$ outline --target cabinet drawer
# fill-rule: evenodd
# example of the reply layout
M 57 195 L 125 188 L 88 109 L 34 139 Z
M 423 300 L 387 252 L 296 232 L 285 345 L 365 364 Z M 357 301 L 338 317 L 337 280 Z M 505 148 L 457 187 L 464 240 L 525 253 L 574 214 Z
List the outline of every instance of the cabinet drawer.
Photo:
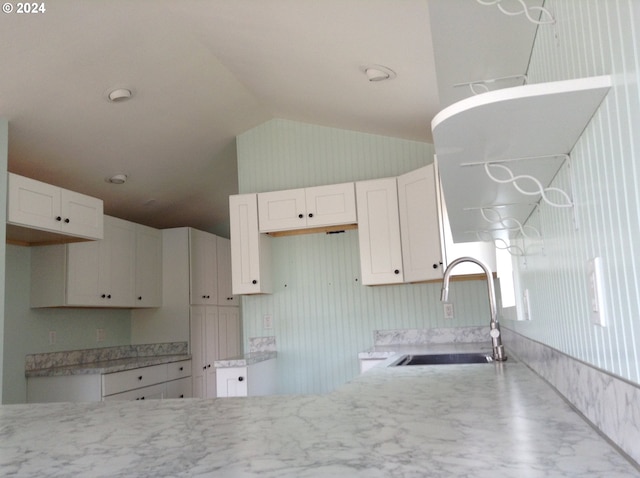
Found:
M 140 388 L 164 382 L 167 380 L 167 364 L 162 364 L 148 367 L 144 367 L 125 371 L 102 375 L 103 383 L 103 396 L 106 396 L 126 391 Z
M 169 381 L 191 376 L 191 360 L 184 360 L 186 361 L 175 362 L 167 364 L 167 380 Z
M 162 399 L 166 397 L 166 384 L 164 383 L 154 385 L 150 386 L 115 394 L 110 395 L 102 398 L 104 401 L 125 400 L 139 400 Z
M 165 398 L 171 399 L 186 398 L 192 398 L 192 381 L 191 377 L 186 377 L 180 379 L 167 382 L 166 387 L 167 388 Z

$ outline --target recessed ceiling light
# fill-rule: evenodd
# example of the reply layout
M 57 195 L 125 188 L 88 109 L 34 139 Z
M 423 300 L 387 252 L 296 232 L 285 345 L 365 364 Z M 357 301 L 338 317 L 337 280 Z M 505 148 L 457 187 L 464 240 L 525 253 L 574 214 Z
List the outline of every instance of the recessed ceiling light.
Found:
M 109 100 L 112 102 L 121 102 L 130 99 L 132 95 L 132 91 L 128 89 L 124 88 L 118 88 L 111 91 L 108 95 Z
M 360 68 L 365 73 L 367 77 L 370 82 L 375 82 L 389 80 L 393 79 L 397 76 L 395 72 L 389 68 L 381 65 L 367 65 Z
M 125 174 L 123 174 L 119 173 L 121 174 L 116 174 L 110 177 L 106 178 L 105 177 L 105 181 L 113 184 L 124 184 L 127 180 L 128 176 Z

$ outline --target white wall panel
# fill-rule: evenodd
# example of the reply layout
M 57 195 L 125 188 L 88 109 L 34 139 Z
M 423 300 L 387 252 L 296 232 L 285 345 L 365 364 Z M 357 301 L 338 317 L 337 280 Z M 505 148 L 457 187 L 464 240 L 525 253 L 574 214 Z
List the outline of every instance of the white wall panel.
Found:
M 531 294 L 533 321 L 510 323 L 518 332 L 636 383 L 640 383 L 640 289 L 638 283 L 640 272 L 640 257 L 635 250 L 640 240 L 640 48 L 640 1 L 565 0 L 549 1 L 544 4 L 556 17 L 556 25 L 539 27 L 528 73 L 530 82 L 535 83 L 606 74 L 612 74 L 614 86 L 572 152 L 571 166 L 563 169 L 556 179 L 554 186 L 572 189 L 575 205 L 574 211 L 551 208 L 543 205 L 531 221 L 540 225 L 544 238 L 544 254 L 531 256 L 518 262 L 523 288 L 528 288 Z M 590 323 L 586 265 L 588 260 L 597 256 L 602 257 L 605 306 L 608 324 L 603 328 Z M 574 212 L 577 226 L 572 222 Z

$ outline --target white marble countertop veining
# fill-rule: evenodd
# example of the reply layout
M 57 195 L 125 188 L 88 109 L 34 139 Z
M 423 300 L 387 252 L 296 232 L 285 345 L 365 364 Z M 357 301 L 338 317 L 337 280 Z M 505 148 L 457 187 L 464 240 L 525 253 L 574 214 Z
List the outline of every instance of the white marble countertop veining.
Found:
M 24 373 L 28 377 L 59 376 L 97 374 L 104 374 L 118 372 L 143 367 L 186 360 L 190 360 L 191 356 L 187 354 L 180 354 L 176 355 L 168 355 L 122 358 L 91 363 L 85 363 L 73 365 L 53 367 L 44 369 L 28 370 Z
M 0 476 L 35 477 L 225 477 L 297 478 L 312 477 L 472 477 L 477 478 L 546 477 L 636 477 L 640 474 L 556 393 L 522 363 L 513 360 L 505 363 L 375 368 L 326 396 L 279 396 L 201 400 L 195 399 L 119 402 L 12 405 L 0 407 Z
M 245 367 L 261 362 L 277 358 L 277 352 L 273 351 L 266 351 L 262 352 L 253 352 L 245 354 L 241 356 L 228 358 L 214 361 L 214 368 L 222 368 Z

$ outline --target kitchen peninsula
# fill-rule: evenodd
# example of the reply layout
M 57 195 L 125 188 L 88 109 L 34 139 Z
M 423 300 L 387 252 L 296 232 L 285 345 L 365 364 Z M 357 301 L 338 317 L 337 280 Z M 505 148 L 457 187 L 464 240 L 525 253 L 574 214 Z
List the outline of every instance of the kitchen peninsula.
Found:
M 309 477 L 508 477 L 627 477 L 638 476 L 639 471 L 610 445 L 552 389 L 512 355 L 507 363 L 405 367 L 386 367 L 393 357 L 330 394 L 314 396 L 279 396 L 204 400 L 194 399 L 127 402 L 67 403 L 5 406 L 0 409 L 1 444 L 0 469 L 1 476 L 40 477 L 84 476 L 99 477 L 208 477 L 212 476 Z

